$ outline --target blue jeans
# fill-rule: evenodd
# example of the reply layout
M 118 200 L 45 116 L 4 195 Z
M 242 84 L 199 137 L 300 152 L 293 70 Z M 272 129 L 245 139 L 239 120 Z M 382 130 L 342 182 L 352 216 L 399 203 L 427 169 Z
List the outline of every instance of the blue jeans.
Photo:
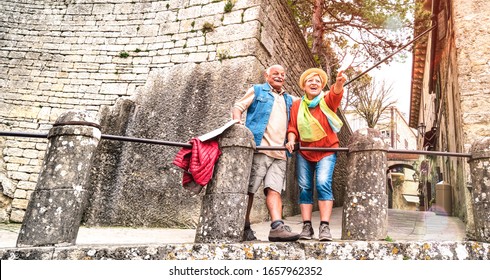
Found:
M 316 181 L 316 187 L 318 195 L 318 200 L 334 200 L 332 186 L 333 173 L 337 157 L 335 153 L 322 159 L 318 162 L 311 162 L 303 158 L 299 152 L 297 155 L 297 171 L 298 183 L 300 191 L 299 198 L 299 204 L 313 204 L 313 191 L 314 181 Z

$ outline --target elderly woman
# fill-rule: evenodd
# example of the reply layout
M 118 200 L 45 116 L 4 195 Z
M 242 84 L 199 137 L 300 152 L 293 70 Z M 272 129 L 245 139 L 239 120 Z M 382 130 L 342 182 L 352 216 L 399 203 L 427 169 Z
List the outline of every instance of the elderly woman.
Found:
M 339 141 L 336 133 L 341 129 L 342 122 L 335 113 L 340 105 L 343 93 L 343 86 L 346 80 L 340 71 L 337 76 L 335 84 L 331 88 L 329 92 L 325 94 L 322 90 L 327 85 L 327 75 L 322 69 L 312 68 L 307 70 L 300 76 L 299 85 L 305 93 L 301 99 L 294 102 L 291 109 L 291 116 L 288 129 L 286 148 L 292 153 L 296 142 L 300 143 L 301 147 L 329 147 L 334 148 L 339 146 Z M 299 201 L 303 223 L 303 228 L 300 239 L 311 239 L 314 234 L 311 221 L 313 205 L 313 189 L 315 180 L 318 196 L 318 203 L 320 214 L 319 241 L 332 241 L 329 225 L 333 204 L 332 180 L 334 167 L 336 162 L 336 153 L 320 151 L 306 151 L 300 150 L 297 156 L 297 166 L 296 171 L 300 190 Z

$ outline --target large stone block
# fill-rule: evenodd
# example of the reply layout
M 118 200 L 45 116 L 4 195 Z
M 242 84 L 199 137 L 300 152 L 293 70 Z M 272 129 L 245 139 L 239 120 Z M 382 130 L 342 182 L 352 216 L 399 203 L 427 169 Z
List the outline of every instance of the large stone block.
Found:
M 348 168 L 347 190 L 344 198 L 342 239 L 353 240 L 379 240 L 386 237 L 387 229 L 387 223 L 388 197 L 386 193 L 386 179 L 387 161 L 386 154 L 387 146 L 380 137 L 379 131 L 368 128 L 356 131 L 349 140 Z
M 196 231 L 196 235 L 195 242 L 202 243 L 228 243 L 241 242 L 242 240 L 248 197 L 244 194 L 222 193 L 220 194 L 211 194 L 204 196 L 200 219 Z
M 349 193 L 346 198 L 344 204 L 342 224 L 342 240 L 381 240 L 387 238 L 388 220 L 388 198 L 386 194 L 353 193 Z
M 226 130 L 219 138 L 219 143 L 222 154 L 218 160 L 215 172 L 204 197 L 198 226 L 196 232 L 196 242 L 203 242 L 207 243 L 216 242 L 240 242 L 242 238 L 245 221 L 245 215 L 248 203 L 248 198 L 247 194 L 249 178 L 252 164 L 255 145 L 251 131 L 243 125 L 236 124 Z
M 490 200 L 485 200 L 487 201 L 474 202 L 473 207 L 474 213 L 474 217 L 476 236 L 477 240 L 483 242 L 490 242 Z
M 17 247 L 37 246 L 70 245 L 75 244 L 81 219 L 85 196 L 85 191 L 63 190 L 36 190 L 33 194 L 22 225 L 17 242 Z
M 472 183 L 472 192 L 473 214 L 477 241 L 490 242 L 490 138 L 487 137 L 476 141 L 472 146 L 471 151 L 470 167 Z
M 386 178 L 387 162 L 386 153 L 381 152 L 350 152 L 348 159 L 348 167 L 349 165 L 347 183 L 349 187 L 349 191 L 354 192 L 381 193 L 384 193 L 386 189 Z
M 244 125 L 235 125 L 226 131 L 220 136 L 219 145 L 222 154 L 215 166 L 213 178 L 207 188 L 206 194 L 227 193 L 248 194 L 248 185 L 255 146 L 252 133 Z
M 60 116 L 48 135 L 49 141 L 48 148 L 36 188 L 31 196 L 16 246 L 45 246 L 67 244 L 75 244 L 76 237 L 86 203 L 86 190 L 88 186 L 92 162 L 101 134 L 98 128 L 98 114 L 81 111 L 70 111 Z

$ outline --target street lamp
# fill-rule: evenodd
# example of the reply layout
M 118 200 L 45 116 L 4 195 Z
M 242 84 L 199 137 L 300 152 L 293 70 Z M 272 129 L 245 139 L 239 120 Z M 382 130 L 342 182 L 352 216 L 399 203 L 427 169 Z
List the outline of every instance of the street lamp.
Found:
M 422 122 L 418 125 L 417 130 L 419 134 L 420 135 L 424 136 L 426 129 L 426 125 Z

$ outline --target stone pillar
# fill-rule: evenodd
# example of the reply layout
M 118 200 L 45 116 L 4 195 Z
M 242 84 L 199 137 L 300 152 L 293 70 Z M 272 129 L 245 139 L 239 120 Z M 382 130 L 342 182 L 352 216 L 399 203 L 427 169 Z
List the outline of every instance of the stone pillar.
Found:
M 17 242 L 17 247 L 36 246 L 51 246 L 55 245 L 62 246 L 75 244 L 86 200 L 86 189 L 89 184 L 89 178 L 92 160 L 100 139 L 101 135 L 98 125 L 98 114 L 80 111 L 71 111 L 61 115 L 54 124 L 48 135 L 48 146 L 36 187 L 29 202 Z
M 385 239 L 387 235 L 388 219 L 388 197 L 386 193 L 386 189 L 387 151 L 388 147 L 381 138 L 380 131 L 368 128 L 357 130 L 350 138 L 348 146 L 349 150 L 347 167 L 348 171 L 347 186 L 346 194 L 343 208 L 342 235 L 342 240 L 378 240 Z
M 472 187 L 472 198 L 473 214 L 477 241 L 486 242 L 490 242 L 490 138 L 488 137 L 474 142 L 471 148 L 471 158 L 469 161 L 471 173 Z
M 215 166 L 213 178 L 207 186 L 205 194 L 203 198 L 201 212 L 196 231 L 195 240 L 196 243 L 234 243 L 241 242 L 244 228 L 246 211 L 248 202 L 248 185 L 255 146 L 253 135 L 249 129 L 242 125 L 233 125 L 220 136 L 219 142 L 219 146 L 222 153 L 218 161 Z

